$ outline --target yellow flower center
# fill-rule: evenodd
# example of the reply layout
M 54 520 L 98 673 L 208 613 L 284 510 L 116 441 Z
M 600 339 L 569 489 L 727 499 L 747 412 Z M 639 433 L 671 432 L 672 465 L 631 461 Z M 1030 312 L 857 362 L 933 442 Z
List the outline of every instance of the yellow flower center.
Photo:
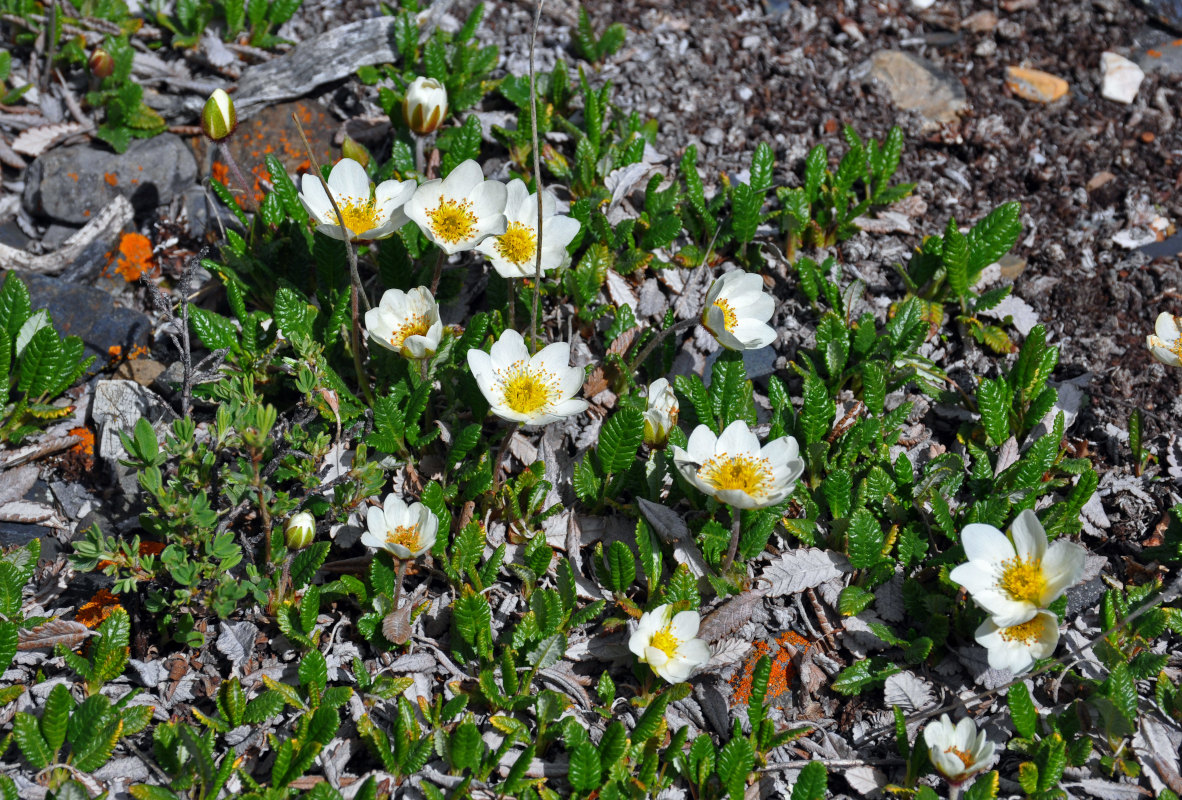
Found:
M 392 530 L 388 530 L 386 537 L 386 543 L 392 545 L 396 544 L 404 546 L 412 552 L 418 548 L 418 531 L 416 526 L 410 526 L 408 527 L 398 527 Z
M 471 201 L 456 201 L 441 198 L 438 208 L 427 212 L 431 231 L 436 240 L 449 244 L 455 244 L 470 238 L 474 235 L 477 223 L 477 218 L 471 209 Z
M 1028 621 L 1020 624 L 1001 629 L 1000 634 L 1001 638 L 1008 642 L 1019 642 L 1024 645 L 1029 646 L 1038 640 L 1042 627 L 1038 615 Z
M 536 251 L 536 236 L 533 229 L 519 222 L 510 222 L 504 235 L 498 236 L 494 246 L 498 254 L 507 261 L 515 265 L 521 265 L 534 259 Z
M 533 374 L 526 365 L 515 366 L 507 376 L 502 378 L 504 404 L 517 413 L 528 415 L 532 415 L 542 410 L 552 402 L 554 391 L 552 387 L 553 376 L 545 370 Z
M 669 628 L 665 628 L 655 633 L 651 639 L 650 646 L 662 651 L 670 658 L 672 659 L 680 643 L 678 639 L 669 632 Z
M 971 755 L 967 752 L 953 746 L 944 750 L 945 755 L 951 753 L 960 760 L 965 768 L 968 769 L 973 765 L 974 761 Z
M 1038 606 L 1046 589 L 1046 581 L 1039 561 L 1032 559 L 1021 559 L 1016 557 L 1002 562 L 1003 569 L 999 581 L 1000 588 L 1013 600 L 1029 602 Z
M 397 349 L 401 348 L 406 339 L 414 335 L 422 336 L 427 334 L 431 327 L 425 315 L 415 314 L 407 318 L 402 325 L 394 329 L 390 337 L 390 344 L 392 348 Z
M 379 226 L 381 222 L 379 218 L 380 213 L 373 199 L 363 200 L 359 198 L 338 198 L 338 204 L 345 226 L 354 236 L 358 236 Z M 336 215 L 329 209 L 329 224 L 339 224 Z
M 772 470 L 768 460 L 744 454 L 731 456 L 724 453 L 711 458 L 698 470 L 698 477 L 713 486 L 719 491 L 730 490 L 738 490 L 754 497 L 765 495 L 772 480 Z
M 726 332 L 732 332 L 737 325 L 738 319 L 737 314 L 726 299 L 720 299 L 715 301 L 713 305 L 722 312 L 724 320 L 724 327 Z

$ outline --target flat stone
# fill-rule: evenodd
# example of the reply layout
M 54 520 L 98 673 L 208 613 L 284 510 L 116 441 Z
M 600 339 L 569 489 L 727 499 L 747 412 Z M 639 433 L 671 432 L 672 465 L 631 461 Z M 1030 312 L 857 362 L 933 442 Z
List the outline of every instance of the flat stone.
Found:
M 1147 73 L 1156 73 L 1171 76 L 1182 75 L 1182 39 L 1175 34 L 1155 28 L 1143 28 L 1134 35 L 1134 41 L 1137 46 L 1132 55 L 1132 60 Z
M 1143 7 L 1161 23 L 1177 31 L 1182 32 L 1182 0 L 1137 0 L 1138 4 Z
M 29 212 L 69 224 L 83 224 L 120 194 L 126 197 L 138 211 L 149 210 L 169 202 L 197 180 L 197 162 L 180 137 L 170 134 L 163 134 L 150 139 L 134 141 L 125 153 L 117 154 L 96 144 L 86 144 L 55 148 L 36 159 L 27 170 L 23 204 Z
M 79 230 L 77 227 L 57 224 L 56 223 L 48 226 L 41 240 L 42 246 L 48 251 L 54 251 L 58 249 L 72 236 Z
M 1065 80 L 1049 73 L 1038 70 L 1012 66 L 1008 66 L 1006 76 L 1006 84 L 1016 95 L 1032 102 L 1051 103 L 1060 99 L 1068 92 L 1069 86 Z
M 128 455 L 119 437 L 119 432 L 130 433 L 140 418 L 146 418 L 157 430 L 158 435 L 177 415 L 163 398 L 147 388 L 129 380 L 102 380 L 96 384 L 91 406 L 91 416 L 99 430 L 96 449 L 96 454 L 108 460 L 126 459 Z
M 294 113 L 299 120 L 318 161 L 322 165 L 335 163 L 340 157 L 340 151 L 333 143 L 333 137 L 339 125 L 322 105 L 313 101 L 298 101 L 278 104 L 261 110 L 249 119 L 240 121 L 238 128 L 228 141 L 231 153 L 251 186 L 257 202 L 264 200 L 264 184 L 272 182 L 265 161 L 267 155 L 275 155 L 291 175 L 311 170 L 311 163 L 293 118 Z M 212 160 L 211 174 L 237 195 L 241 195 L 241 188 L 221 154 L 221 148 L 217 148 L 217 157 Z M 194 137 L 187 142 L 196 155 L 198 163 L 209 164 L 208 141 L 203 137 Z M 216 220 L 211 220 L 212 225 L 217 226 Z
M 880 50 L 871 56 L 869 74 L 887 88 L 894 104 L 898 109 L 918 112 L 932 127 L 955 121 L 968 106 L 964 88 L 956 78 L 926 60 L 902 51 Z
M 143 313 L 133 309 L 117 306 L 112 296 L 102 290 L 51 277 L 33 274 L 19 275 L 29 288 L 34 308 L 47 308 L 57 331 L 64 336 L 73 335 L 83 339 L 85 355 L 96 355 L 96 362 L 90 372 L 96 371 L 115 355 L 126 354 L 148 345 L 151 332 L 151 323 Z
M 989 33 L 993 31 L 998 24 L 999 20 L 998 16 L 993 12 L 989 10 L 981 10 L 967 17 L 962 21 L 961 26 L 964 29 L 974 33 Z
M 1134 62 L 1118 54 L 1111 52 L 1103 52 L 1101 59 L 1102 81 L 1101 94 L 1106 99 L 1125 104 L 1132 103 L 1145 76 L 1144 71 Z

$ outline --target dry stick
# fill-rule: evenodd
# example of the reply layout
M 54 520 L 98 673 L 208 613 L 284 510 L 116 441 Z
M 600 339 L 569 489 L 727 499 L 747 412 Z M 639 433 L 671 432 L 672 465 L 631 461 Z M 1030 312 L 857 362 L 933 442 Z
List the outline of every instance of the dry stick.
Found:
M 537 199 L 537 217 L 535 249 L 535 279 L 530 324 L 532 352 L 537 352 L 537 344 L 536 331 L 542 276 L 543 210 L 543 190 L 540 166 L 540 157 L 537 124 L 537 99 L 535 95 L 535 47 L 543 0 L 537 0 L 529 47 L 529 72 L 531 107 L 531 130 L 534 180 Z
M 51 0 L 50 4 L 48 29 L 46 47 L 46 67 L 39 77 L 39 92 L 44 93 L 49 89 L 49 80 L 53 71 L 52 64 L 56 49 L 57 39 L 56 31 L 58 11 L 57 0 Z
M 1017 684 L 1033 678 L 1055 667 L 1077 657 L 1075 653 L 1069 653 L 1054 659 L 1033 672 L 1025 673 L 1002 685 L 951 704 L 909 716 L 905 720 L 908 724 L 924 720 L 963 707 L 967 710 L 970 706 L 979 704 Z M 1159 604 L 1171 603 L 1182 590 L 1182 576 L 1179 576 L 1168 588 L 1155 597 L 1148 600 L 1115 625 L 1091 639 L 1081 651 L 1088 649 L 1122 629 L 1129 623 Z M 895 725 L 891 724 L 870 731 L 852 743 L 852 747 L 857 747 L 875 739 L 880 735 L 895 731 Z
M 352 323 L 350 331 L 354 365 L 359 385 L 369 405 L 373 405 L 374 399 L 362 366 L 359 331 L 360 327 L 360 317 L 358 303 L 359 294 L 364 300 L 367 312 L 370 308 L 368 298 L 364 296 L 357 266 L 357 258 L 342 213 L 328 184 L 323 175 L 317 159 L 297 115 L 293 111 L 292 116 L 311 163 L 314 173 L 319 180 L 333 208 L 343 235 L 351 277 L 351 307 Z

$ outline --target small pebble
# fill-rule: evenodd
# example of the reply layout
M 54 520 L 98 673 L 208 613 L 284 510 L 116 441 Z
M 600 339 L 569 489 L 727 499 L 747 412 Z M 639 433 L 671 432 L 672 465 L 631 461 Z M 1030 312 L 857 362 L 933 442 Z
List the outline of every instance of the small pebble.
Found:
M 998 24 L 998 16 L 991 11 L 987 10 L 983 10 L 975 13 L 964 19 L 962 23 L 962 27 L 967 30 L 974 33 L 988 33 L 993 31 Z
M 998 47 L 996 42 L 992 37 L 982 39 L 978 44 L 974 50 L 974 56 L 985 58 L 994 56 L 998 51 Z
M 1068 84 L 1064 79 L 1039 70 L 1010 66 L 1007 67 L 1006 84 L 1014 93 L 1023 98 L 1031 101 L 1043 103 L 1051 103 L 1063 97 L 1068 91 Z
M 720 128 L 716 126 L 708 129 L 702 136 L 702 141 L 709 145 L 716 146 L 721 145 L 725 138 L 725 132 Z
M 1123 56 L 1112 52 L 1103 52 L 1101 60 L 1101 68 L 1103 77 L 1101 94 L 1104 98 L 1118 103 L 1129 104 L 1134 100 L 1145 75 L 1144 71 L 1136 64 Z
M 997 23 L 996 30 L 997 34 L 1004 39 L 1014 41 L 1021 39 L 1024 32 L 1022 26 L 1018 23 L 1012 20 L 1003 20 Z

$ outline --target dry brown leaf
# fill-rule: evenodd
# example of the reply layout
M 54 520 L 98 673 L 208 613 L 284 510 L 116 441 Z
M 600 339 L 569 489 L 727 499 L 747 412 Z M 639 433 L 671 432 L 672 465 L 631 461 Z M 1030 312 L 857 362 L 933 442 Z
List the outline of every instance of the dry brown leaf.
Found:
M 63 122 L 29 129 L 22 132 L 12 143 L 12 149 L 16 152 L 36 158 L 57 142 L 68 137 L 86 130 L 85 126 L 76 122 Z
M 755 610 L 762 601 L 765 593 L 761 590 L 751 590 L 743 593 L 725 602 L 702 619 L 698 637 L 708 642 L 713 642 L 735 631 L 750 620 Z
M 18 631 L 18 650 L 29 650 L 54 647 L 60 643 L 73 650 L 87 638 L 96 632 L 79 622 L 61 619 L 56 619 L 31 629 Z
M 6 137 L 0 135 L 0 161 L 6 165 L 18 169 L 22 169 L 28 165 L 23 158 L 11 148 Z

